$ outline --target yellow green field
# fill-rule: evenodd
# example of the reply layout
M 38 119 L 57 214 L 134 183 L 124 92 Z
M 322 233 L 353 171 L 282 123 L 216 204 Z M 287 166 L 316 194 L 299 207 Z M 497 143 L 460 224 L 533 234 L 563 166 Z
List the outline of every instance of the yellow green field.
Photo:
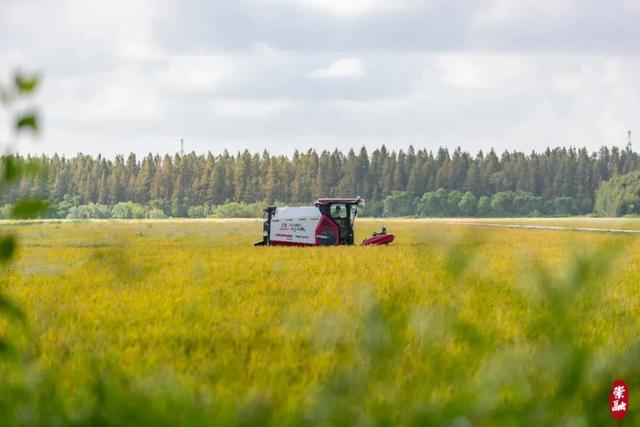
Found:
M 5 268 L 3 291 L 27 312 L 28 331 L 5 319 L 1 326 L 19 348 L 27 362 L 2 364 L 3 372 L 20 372 L 1 392 L 18 386 L 26 397 L 17 403 L 4 396 L 12 423 L 18 425 L 23 411 L 49 411 L 80 425 L 121 425 L 113 413 L 136 413 L 140 424 L 171 425 L 251 424 L 272 425 L 612 425 L 607 398 L 614 379 L 623 378 L 631 389 L 631 410 L 625 422 L 638 425 L 640 404 L 632 395 L 640 387 L 640 235 L 473 227 L 445 220 L 357 220 L 357 241 L 384 224 L 398 239 L 388 247 L 283 248 L 251 246 L 260 236 L 259 220 L 208 220 L 204 221 L 136 221 L 3 223 L 2 232 L 16 231 L 21 239 L 17 259 Z M 579 219 L 570 223 L 593 227 L 639 228 L 640 222 Z M 35 371 L 41 385 L 28 386 Z M 543 223 L 565 225 L 565 221 L 547 220 Z M 51 394 L 56 402 L 38 402 Z

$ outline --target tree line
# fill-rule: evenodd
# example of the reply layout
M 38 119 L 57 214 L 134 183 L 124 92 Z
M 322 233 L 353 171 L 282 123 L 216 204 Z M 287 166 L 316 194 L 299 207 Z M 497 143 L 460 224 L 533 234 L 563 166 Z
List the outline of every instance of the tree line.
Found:
M 587 213 L 593 210 L 595 192 L 601 182 L 640 168 L 640 158 L 631 148 L 605 147 L 590 153 L 584 148 L 549 148 L 542 152 L 503 151 L 500 155 L 493 150 L 471 154 L 458 148 L 450 152 L 446 147 L 433 151 L 411 147 L 406 150 L 392 151 L 383 146 L 370 152 L 364 147 L 359 150 L 294 152 L 292 156 L 272 155 L 267 152 L 252 153 L 247 150 L 233 154 L 226 151 L 217 155 L 211 153 L 199 154 L 149 155 L 139 158 L 134 154 L 112 158 L 79 154 L 69 158 L 56 154 L 52 156 L 31 156 L 11 155 L 13 163 L 25 170 L 32 166 L 41 173 L 21 176 L 17 183 L 2 195 L 2 205 L 12 204 L 20 197 L 45 197 L 53 207 L 51 215 L 62 216 L 81 206 L 95 205 L 112 208 L 119 203 L 131 203 L 144 207 L 146 213 L 153 209 L 156 214 L 177 217 L 210 215 L 219 207 L 231 203 L 242 206 L 272 203 L 307 204 L 319 197 L 360 195 L 367 199 L 367 210 L 370 215 L 399 213 L 395 206 L 405 206 L 399 211 L 415 215 L 455 216 L 477 211 L 480 206 L 518 206 L 519 214 L 558 214 Z M 459 203 L 466 194 L 465 206 L 471 206 L 470 197 L 475 199 L 475 210 L 434 208 Z M 453 198 L 450 204 L 438 204 L 432 201 L 445 196 Z M 523 199 L 531 209 L 521 208 Z M 505 209 L 502 214 L 510 215 L 513 210 Z M 398 198 L 409 202 L 396 203 Z

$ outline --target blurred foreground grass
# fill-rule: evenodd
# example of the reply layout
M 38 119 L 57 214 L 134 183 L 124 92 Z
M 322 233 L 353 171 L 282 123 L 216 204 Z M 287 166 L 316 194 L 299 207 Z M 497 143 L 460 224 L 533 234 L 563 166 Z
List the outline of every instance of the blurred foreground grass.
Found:
M 634 393 L 640 384 L 639 308 L 640 236 L 551 231 L 474 228 L 431 221 L 384 221 L 398 241 L 389 247 L 290 248 L 252 247 L 261 234 L 259 221 L 164 221 L 156 222 L 118 222 L 3 224 L 2 228 L 18 229 L 21 240 L 17 261 L 5 268 L 3 290 L 26 310 L 28 329 L 1 318 L 0 325 L 19 349 L 19 358 L 4 357 L 0 367 L 0 425 L 458 425 L 611 425 L 607 395 L 615 378 L 625 379 L 631 390 L 630 411 L 624 424 L 639 424 Z M 360 240 L 383 223 L 360 219 L 356 233 Z

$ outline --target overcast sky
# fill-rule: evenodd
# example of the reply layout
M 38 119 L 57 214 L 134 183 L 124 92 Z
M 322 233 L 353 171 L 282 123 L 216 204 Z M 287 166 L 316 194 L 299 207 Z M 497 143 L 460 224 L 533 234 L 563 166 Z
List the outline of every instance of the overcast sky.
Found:
M 74 154 L 80 152 L 112 156 L 117 153 L 176 152 L 183 137 L 186 150 L 200 152 L 244 149 L 289 154 L 295 149 L 372 148 L 385 144 L 390 148 L 456 146 L 472 151 L 494 149 L 541 150 L 548 146 L 578 146 L 625 145 L 627 129 L 636 130 L 640 140 L 640 0 L 422 0 L 259 0 L 179 1 L 154 0 L 100 1 L 66 0 L 58 1 L 0 0 L 0 80 L 5 82 L 16 67 L 41 71 L 45 78 L 37 101 L 44 113 L 44 134 L 36 141 L 20 140 L 21 151 Z M 6 114 L 2 115 L 2 139 L 7 138 Z

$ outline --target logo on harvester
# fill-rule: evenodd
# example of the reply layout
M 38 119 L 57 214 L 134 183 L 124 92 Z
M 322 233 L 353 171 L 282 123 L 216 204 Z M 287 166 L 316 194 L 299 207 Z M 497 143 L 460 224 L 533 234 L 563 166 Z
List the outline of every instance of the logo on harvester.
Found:
M 628 411 L 629 399 L 629 391 L 627 385 L 621 380 L 615 380 L 609 398 L 609 406 L 610 412 L 613 418 L 619 421 L 623 419 L 626 415 Z

